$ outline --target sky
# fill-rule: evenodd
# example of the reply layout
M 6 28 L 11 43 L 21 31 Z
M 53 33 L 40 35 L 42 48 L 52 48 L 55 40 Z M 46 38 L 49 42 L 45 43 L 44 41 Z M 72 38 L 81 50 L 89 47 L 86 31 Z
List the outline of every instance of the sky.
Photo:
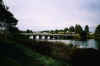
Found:
M 91 31 L 93 31 L 93 27 L 100 23 L 99 20 L 100 22 L 100 0 L 4 0 L 5 3 L 8 7 L 9 5 L 9 12 L 10 10 L 19 21 L 17 27 L 22 30 L 26 30 L 29 29 L 35 31 L 47 30 L 56 29 L 62 29 L 66 27 L 68 27 L 72 25 L 75 26 L 77 24 L 79 24 L 83 26 L 84 27 L 85 25 L 89 25 L 90 28 L 91 26 Z

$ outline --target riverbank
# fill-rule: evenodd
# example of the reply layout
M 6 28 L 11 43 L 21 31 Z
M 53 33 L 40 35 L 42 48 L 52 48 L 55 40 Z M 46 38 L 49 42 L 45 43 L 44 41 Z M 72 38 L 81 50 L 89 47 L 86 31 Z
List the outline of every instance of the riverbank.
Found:
M 83 40 L 85 41 L 79 40 L 48 40 L 46 41 L 55 42 L 61 42 L 66 44 L 67 45 L 72 44 L 73 46 L 77 46 L 79 48 L 90 48 L 99 49 L 100 48 L 99 43 L 100 45 L 100 41 L 93 39 L 89 39 L 87 40 Z M 43 40 L 42 39 L 42 41 L 43 41 Z M 44 41 L 45 41 L 45 40 L 44 39 Z
M 7 39 L 0 39 L 0 44 L 1 48 L 0 46 L 1 55 L 2 59 L 1 60 L 3 63 L 1 64 L 3 64 L 6 62 L 3 61 L 2 60 L 3 59 L 8 61 L 5 61 L 7 62 L 6 64 L 10 65 L 8 64 L 10 63 L 11 65 L 10 66 L 17 66 L 18 63 L 18 66 L 30 66 L 34 65 L 39 66 L 45 65 L 48 66 L 52 65 L 53 66 L 72 66 L 73 61 L 78 61 L 78 56 L 80 56 L 80 58 L 83 57 L 81 58 L 85 57 L 89 60 L 88 55 L 91 56 L 96 53 L 97 54 L 95 55 L 93 56 L 94 58 L 97 57 L 96 55 L 98 55 L 98 57 L 98 59 L 100 55 L 98 51 L 99 50 L 91 49 L 87 49 L 86 51 L 86 48 L 82 49 L 73 47 L 70 43 L 70 45 L 63 44 L 65 43 L 58 42 L 54 43 L 56 42 L 40 41 L 36 41 L 29 39 L 24 39 L 26 38 L 22 39 L 19 38 L 15 39 L 16 38 L 12 39 L 8 38 L 10 39 L 5 38 Z M 15 64 L 16 65 L 13 65 L 11 64 Z M 84 53 L 81 53 L 82 52 Z
M 84 62 L 85 66 L 86 64 L 87 66 L 87 61 L 85 60 L 92 61 L 91 62 L 89 62 L 88 63 L 89 64 L 93 64 L 95 63 L 91 63 L 93 60 L 94 61 L 95 61 L 99 64 L 98 62 L 99 59 L 98 58 L 100 57 L 100 53 L 99 50 L 98 50 L 91 48 L 77 48 L 70 46 L 70 47 L 67 45 L 60 43 L 55 43 L 44 41 L 46 42 L 42 41 L 35 41 L 32 46 L 32 50 L 38 52 L 43 55 L 52 57 L 53 58 L 59 60 L 64 60 L 66 62 L 71 62 L 73 66 L 75 65 L 79 66 L 77 65 L 81 66 L 79 64 L 80 61 L 81 63 Z M 84 59 L 85 61 L 82 60 Z M 96 61 L 97 58 L 98 60 L 97 59 Z
M 3 58 L 1 59 L 0 60 L 0 65 L 3 66 L 8 66 L 6 65 L 13 66 L 35 66 L 33 65 L 38 66 L 65 66 L 63 65 L 67 66 L 67 65 L 71 66 L 71 63 L 68 62 L 63 59 L 55 58 L 54 57 L 47 54 L 45 53 L 51 48 L 48 48 L 48 50 L 45 46 L 41 46 L 45 43 L 41 42 L 34 41 L 27 39 L 21 39 L 15 40 L 9 39 L 5 38 L 7 39 L 0 39 L 0 58 Z M 44 49 L 47 49 L 47 50 L 44 51 Z M 47 45 L 47 42 L 46 43 Z
M 87 48 L 84 48 L 80 49 L 75 49 L 74 48 L 73 53 L 71 57 L 72 57 L 72 63 L 73 61 L 72 66 L 89 66 L 93 65 L 97 66 L 100 65 L 100 62 L 99 64 L 100 58 L 99 60 L 100 56 L 100 51 L 98 50 L 96 50 L 92 48 L 87 49 L 89 48 L 85 49 Z

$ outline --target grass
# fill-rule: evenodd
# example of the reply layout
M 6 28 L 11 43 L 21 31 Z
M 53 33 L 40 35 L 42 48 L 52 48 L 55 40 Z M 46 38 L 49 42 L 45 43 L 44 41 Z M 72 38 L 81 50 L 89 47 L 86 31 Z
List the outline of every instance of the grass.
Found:
M 0 66 L 9 66 L 7 65 L 12 66 L 21 66 L 21 64 L 17 63 L 16 60 L 3 56 L 1 56 L 0 59 Z
M 8 66 L 6 65 L 13 66 L 70 66 L 71 64 L 63 59 L 65 57 L 61 56 L 63 57 L 60 57 L 62 54 L 60 50 L 61 50 L 62 47 L 64 51 L 65 49 L 64 44 L 58 43 L 57 44 L 50 42 L 34 41 L 27 39 L 19 39 L 17 40 L 13 39 L 15 40 L 10 39 L 6 39 L 4 40 L 1 36 L 0 38 L 0 65 L 3 66 Z M 58 56 L 58 57 L 55 56 L 59 55 Z
M 66 45 L 64 43 L 58 42 L 54 43 L 56 42 L 40 41 L 35 41 L 22 36 L 21 37 L 15 36 L 17 37 L 9 37 L 2 35 L 0 35 L 0 66 L 8 66 L 6 65 L 11 66 L 72 66 L 72 62 L 76 62 L 75 63 L 77 66 L 81 60 L 83 64 L 83 62 L 87 65 L 85 62 L 86 61 L 82 61 L 82 59 L 92 61 L 94 60 L 92 58 L 100 59 L 97 57 L 100 56 L 99 52 L 97 51 L 99 50 L 92 49 L 88 49 L 84 48 L 84 49 L 77 48 L 72 46 L 72 44 Z
M 5 37 L 2 35 L 0 35 L 0 62 L 1 66 L 8 66 L 6 65 L 13 66 L 72 66 L 72 62 L 74 61 L 76 65 L 79 64 L 79 61 L 83 59 L 89 60 L 88 56 L 89 57 L 94 58 L 98 56 L 100 56 L 98 51 L 93 49 L 85 49 L 87 48 L 81 49 L 77 48 L 72 46 L 72 44 L 66 45 L 64 43 L 58 42 L 54 43 L 56 42 L 40 41 L 36 41 L 28 39 L 25 36 L 24 38 L 21 36 L 22 37 L 18 37 L 18 36 L 14 38 L 15 37 L 11 38 L 13 37 Z M 77 58 L 80 57 L 80 59 Z M 97 56 L 95 56 L 96 54 Z M 78 59 L 78 63 L 77 62 Z M 90 61 L 92 61 L 91 59 Z

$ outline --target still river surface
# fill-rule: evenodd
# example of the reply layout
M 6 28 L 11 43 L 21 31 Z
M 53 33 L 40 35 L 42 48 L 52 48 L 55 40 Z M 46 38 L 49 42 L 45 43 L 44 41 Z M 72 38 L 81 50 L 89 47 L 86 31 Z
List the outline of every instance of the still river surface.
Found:
M 66 44 L 73 44 L 75 47 L 75 45 L 79 47 L 80 48 L 89 48 L 100 49 L 100 39 L 99 41 L 92 39 L 84 41 L 76 40 L 48 40 L 46 41 L 55 42 L 62 42 Z
M 100 49 L 100 40 L 90 39 L 88 40 L 83 41 L 77 40 L 42 40 L 44 41 L 57 42 L 62 42 L 66 44 L 73 44 L 75 47 L 75 45 L 79 47 L 80 48 L 89 48 Z
M 92 48 L 99 49 L 100 47 L 100 41 L 94 40 L 95 39 L 91 39 L 89 40 L 84 41 L 76 40 L 49 40 L 47 41 L 58 42 L 62 42 L 66 44 L 73 44 L 75 46 L 76 45 L 80 47 L 81 48 Z

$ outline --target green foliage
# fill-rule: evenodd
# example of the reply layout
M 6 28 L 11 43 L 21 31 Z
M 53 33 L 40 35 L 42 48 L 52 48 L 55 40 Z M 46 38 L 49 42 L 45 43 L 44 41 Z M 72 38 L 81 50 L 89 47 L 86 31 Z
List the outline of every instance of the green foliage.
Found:
M 15 33 L 20 33 L 21 32 L 17 27 L 9 26 L 9 31 L 14 34 Z
M 95 34 L 95 39 L 100 39 L 100 24 L 96 27 Z
M 3 25 L 3 27 L 7 28 L 5 29 L 9 31 L 10 27 L 12 27 L 16 26 L 18 21 L 8 9 L 8 7 L 7 9 L 3 2 L 2 0 L 1 0 L 0 7 L 0 22 L 6 25 Z
M 67 45 L 71 48 L 73 48 L 73 44 L 71 44 Z
M 49 32 L 52 34 L 54 34 L 54 31 L 52 30 Z
M 3 49 L 4 48 L 0 48 L 0 51 L 2 51 L 4 52 L 1 52 L 0 56 L 0 60 L 2 61 L 0 64 L 2 66 L 6 65 L 15 66 L 34 66 L 32 65 L 39 66 L 64 66 L 62 65 L 66 66 L 68 65 L 70 66 L 70 64 L 66 61 L 63 60 L 63 58 L 67 57 L 66 56 L 62 58 L 62 61 L 61 59 L 53 58 L 54 56 L 53 57 L 51 56 L 45 55 L 47 54 L 43 55 L 42 56 L 42 52 L 41 55 L 39 51 L 37 52 L 38 51 L 34 51 L 33 47 L 31 46 L 30 47 L 32 48 L 30 48 L 23 43 L 25 42 L 26 44 L 27 42 L 27 45 L 31 45 L 29 43 L 31 43 L 31 41 L 27 39 L 27 41 L 25 40 L 23 40 L 24 42 L 19 42 L 21 41 L 15 40 L 17 41 L 8 40 L 4 41 L 6 40 L 0 40 L 0 46 L 5 45 L 3 46 L 7 48 Z M 51 43 L 53 42 L 40 42 L 36 41 L 38 42 L 33 41 L 34 44 L 32 45 L 35 46 L 36 48 L 35 50 L 37 50 L 41 47 L 41 48 L 40 51 L 43 52 L 44 52 L 49 49 L 53 51 L 51 52 L 56 51 L 58 51 L 54 49 L 57 48 L 58 48 L 59 52 L 58 50 L 59 53 L 57 54 L 63 53 L 59 50 L 63 50 L 61 49 L 62 47 L 64 51 L 65 50 L 67 49 L 64 49 L 64 45 L 60 43 L 57 43 L 57 46 L 53 44 Z M 46 47 L 46 46 L 50 46 L 52 48 L 47 48 Z M 55 57 L 57 56 L 55 53 Z M 59 55 L 59 57 L 61 56 L 63 55 Z M 40 47 L 36 47 L 37 46 L 40 46 Z M 47 49 L 43 50 L 45 48 L 46 48 Z M 8 50 L 5 50 L 7 49 L 8 47 Z
M 88 33 L 84 31 L 83 30 L 80 34 L 81 41 L 82 40 L 87 40 L 88 38 Z
M 56 29 L 55 32 L 56 34 L 60 31 Z
M 2 3 L 2 0 L 0 0 L 0 3 Z
M 93 33 L 94 34 L 89 34 L 88 37 L 88 39 L 95 39 L 95 34 Z
M 16 60 L 9 58 L 5 56 L 1 56 L 0 59 L 0 66 L 21 66 L 21 64 L 17 63 Z
M 76 24 L 75 28 L 75 32 L 80 34 L 83 30 L 81 26 L 81 25 Z
M 86 25 L 84 31 L 88 33 L 89 33 L 89 27 L 90 26 Z
M 96 34 L 100 34 L 100 23 L 96 28 L 95 32 Z
M 32 30 L 29 30 L 29 29 L 25 32 L 28 33 L 32 33 Z
M 74 26 L 70 26 L 69 28 L 69 32 L 74 32 L 75 31 Z
M 68 30 L 67 26 L 65 29 L 64 27 L 64 32 L 65 34 Z

